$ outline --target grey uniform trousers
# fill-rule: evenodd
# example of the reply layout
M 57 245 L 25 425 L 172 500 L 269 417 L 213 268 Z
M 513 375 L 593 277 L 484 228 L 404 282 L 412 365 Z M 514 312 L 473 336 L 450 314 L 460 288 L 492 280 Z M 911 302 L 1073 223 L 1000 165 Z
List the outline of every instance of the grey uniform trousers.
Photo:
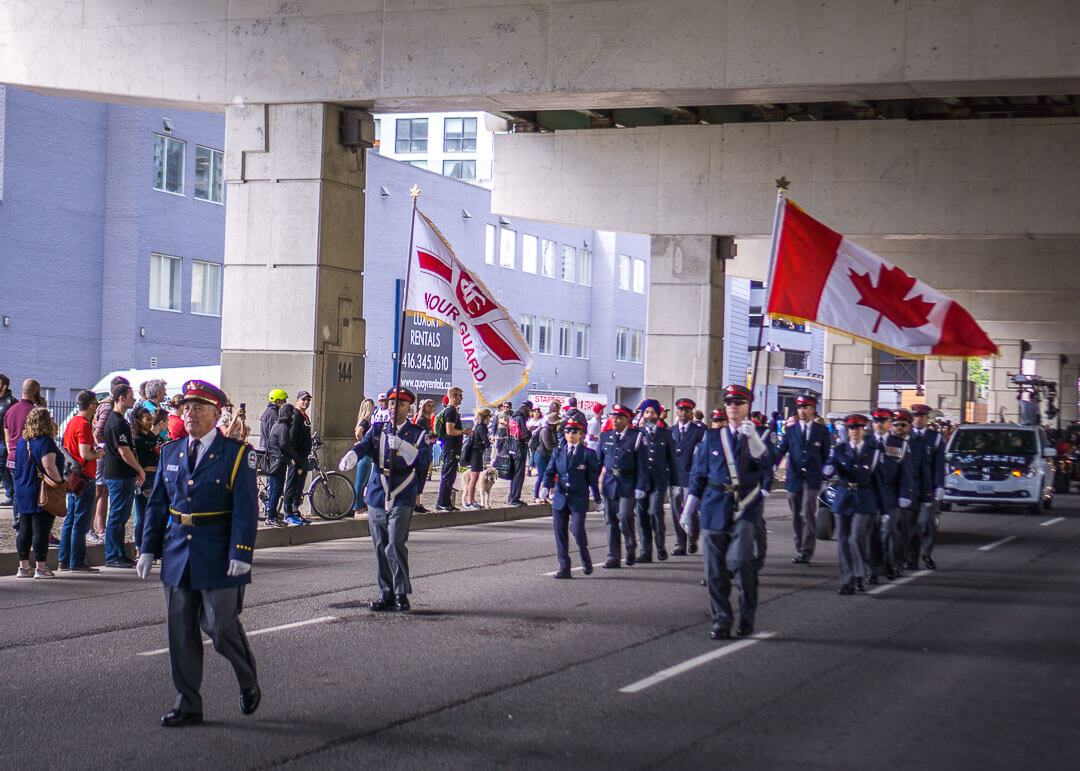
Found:
M 604 497 L 604 513 L 607 533 L 608 549 L 608 559 L 620 560 L 622 556 L 622 541 L 625 540 L 627 554 L 636 556 L 635 517 L 635 500 L 632 495 L 613 498 Z
M 654 541 L 657 553 L 666 553 L 666 534 L 663 507 L 666 492 L 652 491 L 645 498 L 636 501 L 640 546 L 642 555 L 651 555 Z
M 812 558 L 816 544 L 816 518 L 818 507 L 818 497 L 820 493 L 820 488 L 811 488 L 804 483 L 802 487 L 798 492 L 788 492 L 788 501 L 792 519 L 794 542 L 796 553 L 801 555 L 808 559 Z
M 700 512 L 696 506 L 692 513 L 692 521 L 691 530 L 688 534 L 682 527 L 680 523 L 681 514 L 688 496 L 688 491 L 687 487 L 671 486 L 671 512 L 673 533 L 676 547 L 686 551 L 688 542 L 696 548 L 700 535 Z
M 397 505 L 388 510 L 368 505 L 369 526 L 377 562 L 377 572 L 378 584 L 384 597 L 393 594 L 408 594 L 412 592 L 409 574 L 407 541 L 413 513 L 413 505 Z
M 242 609 L 244 586 L 198 590 L 165 584 L 164 588 L 167 610 L 167 625 L 170 663 L 173 682 L 177 692 L 176 708 L 182 712 L 203 712 L 200 690 L 203 674 L 203 657 L 204 647 L 199 628 L 209 636 L 215 650 L 227 659 L 232 666 L 241 690 L 257 685 L 255 662 L 239 617 Z
M 838 575 L 842 586 L 850 583 L 856 578 L 865 578 L 866 568 L 859 545 L 865 540 L 866 535 L 874 515 L 866 514 L 842 515 L 834 514 L 835 536 L 837 547 Z
M 740 618 L 752 624 L 756 611 L 758 591 L 757 572 L 754 553 L 755 523 L 739 520 L 724 531 L 706 529 L 702 531 L 706 585 L 708 590 L 713 629 L 730 631 L 733 619 L 732 607 L 729 599 L 732 575 L 740 592 L 739 603 Z

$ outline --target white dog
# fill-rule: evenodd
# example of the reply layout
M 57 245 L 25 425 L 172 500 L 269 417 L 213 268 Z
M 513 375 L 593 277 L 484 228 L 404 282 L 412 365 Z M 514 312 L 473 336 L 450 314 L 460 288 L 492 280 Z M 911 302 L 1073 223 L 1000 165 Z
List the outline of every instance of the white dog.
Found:
M 498 478 L 498 473 L 496 468 L 492 466 L 485 469 L 481 474 L 478 485 L 480 489 L 480 503 L 483 508 L 490 508 L 491 504 L 491 492 Z

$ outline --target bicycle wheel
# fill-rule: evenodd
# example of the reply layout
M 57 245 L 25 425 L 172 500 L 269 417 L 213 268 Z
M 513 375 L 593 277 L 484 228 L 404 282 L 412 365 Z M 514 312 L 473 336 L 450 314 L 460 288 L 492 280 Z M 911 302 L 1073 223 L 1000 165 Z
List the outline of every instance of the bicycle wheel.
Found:
M 309 487 L 308 494 L 312 510 L 319 517 L 328 520 L 335 520 L 341 518 L 352 511 L 355 495 L 352 481 L 342 474 L 337 472 L 329 472 L 323 477 L 317 476 Z

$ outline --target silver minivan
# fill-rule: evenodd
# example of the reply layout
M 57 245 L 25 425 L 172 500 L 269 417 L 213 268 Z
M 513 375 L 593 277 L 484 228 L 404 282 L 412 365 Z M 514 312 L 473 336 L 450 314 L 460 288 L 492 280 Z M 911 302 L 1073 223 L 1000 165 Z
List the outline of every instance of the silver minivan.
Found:
M 945 490 L 944 504 L 981 504 L 1025 507 L 1034 512 L 1052 506 L 1055 468 L 1052 460 L 1057 454 L 1042 427 L 1006 424 L 975 424 L 958 426 L 946 445 Z

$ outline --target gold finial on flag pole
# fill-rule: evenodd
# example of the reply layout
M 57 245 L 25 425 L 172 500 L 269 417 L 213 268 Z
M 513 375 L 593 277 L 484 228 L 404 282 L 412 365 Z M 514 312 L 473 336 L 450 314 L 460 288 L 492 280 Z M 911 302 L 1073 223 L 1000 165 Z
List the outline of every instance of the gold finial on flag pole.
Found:
M 778 190 L 782 191 L 786 191 L 786 190 L 790 184 L 790 180 L 787 180 L 786 176 L 782 176 L 774 181 Z
M 410 189 L 410 195 L 414 201 L 419 197 L 421 192 L 419 187 L 415 183 Z

